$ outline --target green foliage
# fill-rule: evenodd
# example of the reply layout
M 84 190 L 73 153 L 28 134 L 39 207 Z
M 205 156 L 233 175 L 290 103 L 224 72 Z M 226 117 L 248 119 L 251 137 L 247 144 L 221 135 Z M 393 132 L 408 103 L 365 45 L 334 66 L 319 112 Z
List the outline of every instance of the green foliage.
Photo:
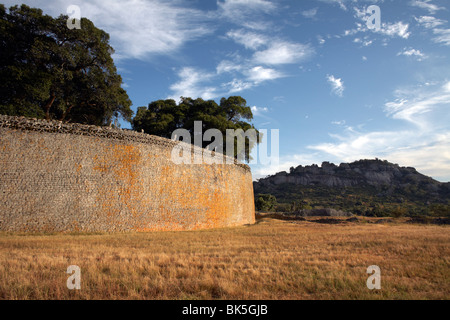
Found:
M 287 213 L 294 212 L 292 209 L 292 205 L 291 204 L 283 203 L 277 203 L 275 209 L 276 213 L 277 212 Z
M 410 216 L 420 216 L 429 215 L 437 217 L 450 217 L 450 204 L 438 203 L 439 199 L 431 199 L 429 196 L 425 199 L 415 194 L 409 194 L 400 190 L 395 190 L 391 193 L 387 193 L 383 194 L 383 187 L 365 186 L 338 188 L 317 185 L 313 186 L 298 185 L 288 183 L 279 185 L 263 184 L 255 184 L 254 190 L 255 194 L 273 194 L 276 198 L 281 211 L 286 212 L 291 212 L 294 203 L 296 210 L 318 208 L 333 208 L 353 213 L 357 215 L 377 217 L 384 217 L 391 216 L 395 217 Z M 400 193 L 403 199 L 398 198 Z
M 450 217 L 450 205 L 438 204 L 434 204 L 429 207 L 429 213 L 431 216 L 438 217 Z
M 41 10 L 24 5 L 11 7 L 8 12 L 3 5 L 0 5 L 0 113 L 11 115 L 43 118 L 98 125 L 110 124 L 114 118 L 121 117 L 130 122 L 132 116 L 131 103 L 125 90 L 121 88 L 122 80 L 118 74 L 111 55 L 114 51 L 109 44 L 109 34 L 95 27 L 91 21 L 85 18 L 81 18 L 81 29 L 68 29 L 67 24 L 67 15 L 56 18 L 43 14 Z
M 402 207 L 397 207 L 393 209 L 392 209 L 390 213 L 390 217 L 391 216 L 395 218 L 399 218 L 407 215 L 408 212 L 406 208 Z
M 249 129 L 253 129 L 258 133 L 254 126 L 244 120 L 253 120 L 251 108 L 246 105 L 246 100 L 239 96 L 232 96 L 227 99 L 222 97 L 219 105 L 215 101 L 211 100 L 206 101 L 200 98 L 194 99 L 185 97 L 181 97 L 181 101 L 177 104 L 174 100 L 160 100 L 151 102 L 147 107 L 139 107 L 135 116 L 132 122 L 133 129 L 139 131 L 143 130 L 147 133 L 167 138 L 171 138 L 173 132 L 177 129 L 182 128 L 188 130 L 192 138 L 194 133 L 194 121 L 202 121 L 202 130 L 204 134 L 209 129 L 217 129 L 223 134 L 223 140 L 220 144 L 219 151 L 226 152 L 226 129 L 232 129 L 236 130 L 241 129 L 245 132 Z M 247 160 L 251 159 L 250 152 L 256 144 L 260 142 L 258 138 L 256 140 L 252 139 L 245 139 L 245 150 L 238 150 L 236 142 L 234 146 L 234 157 L 240 156 L 240 160 Z M 202 141 L 202 147 L 207 147 L 212 141 Z M 193 138 L 190 142 L 194 143 Z
M 277 200 L 276 197 L 270 194 L 260 194 L 255 197 L 255 207 L 257 211 L 270 211 L 274 210 L 277 204 Z

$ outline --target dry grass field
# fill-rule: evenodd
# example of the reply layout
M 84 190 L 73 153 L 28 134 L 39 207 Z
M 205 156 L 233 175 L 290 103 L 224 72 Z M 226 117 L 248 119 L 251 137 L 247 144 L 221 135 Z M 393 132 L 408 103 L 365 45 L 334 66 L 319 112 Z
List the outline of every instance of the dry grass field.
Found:
M 402 223 L 376 224 L 363 222 L 332 225 L 305 221 L 284 221 L 264 217 L 251 226 L 203 231 L 106 234 L 36 234 L 32 235 L 0 233 L 0 299 L 450 299 L 450 230 L 448 226 L 413 225 Z M 70 264 L 81 267 L 81 290 L 69 290 L 66 286 L 68 275 L 65 271 Z M 378 265 L 381 269 L 381 290 L 368 290 L 366 268 L 371 265 Z

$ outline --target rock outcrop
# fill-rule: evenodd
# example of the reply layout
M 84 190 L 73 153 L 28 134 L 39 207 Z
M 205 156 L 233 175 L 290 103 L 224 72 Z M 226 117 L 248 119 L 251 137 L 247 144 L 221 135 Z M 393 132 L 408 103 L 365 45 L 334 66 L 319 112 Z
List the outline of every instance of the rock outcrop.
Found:
M 291 169 L 290 173 L 284 172 L 280 172 L 254 183 L 258 186 L 279 185 L 288 183 L 291 184 L 307 186 L 346 187 L 368 186 L 383 187 L 388 190 L 394 188 L 404 188 L 417 186 L 431 193 L 445 192 L 450 190 L 449 183 L 442 183 L 420 173 L 415 168 L 407 167 L 401 167 L 398 165 L 376 159 L 377 160 L 362 160 L 351 163 L 343 163 L 338 166 L 328 162 L 323 162 L 320 168 L 318 165 L 304 166 L 300 166 Z

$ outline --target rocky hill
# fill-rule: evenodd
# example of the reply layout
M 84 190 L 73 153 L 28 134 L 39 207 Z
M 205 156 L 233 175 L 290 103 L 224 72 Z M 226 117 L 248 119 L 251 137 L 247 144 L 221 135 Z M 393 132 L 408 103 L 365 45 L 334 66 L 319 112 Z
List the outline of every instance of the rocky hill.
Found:
M 335 207 L 341 209 L 365 212 L 370 211 L 374 208 L 382 209 L 386 207 L 391 209 L 396 205 L 401 204 L 411 209 L 422 209 L 433 204 L 441 204 L 448 205 L 450 201 L 450 183 L 442 183 L 420 173 L 413 167 L 403 167 L 386 161 L 376 160 L 362 160 L 351 163 L 342 163 L 338 166 L 328 162 L 323 162 L 321 166 L 316 165 L 292 167 L 289 173 L 283 172 L 261 179 L 254 183 L 255 194 L 272 194 L 276 196 L 279 202 L 296 204 L 301 206 L 322 207 Z

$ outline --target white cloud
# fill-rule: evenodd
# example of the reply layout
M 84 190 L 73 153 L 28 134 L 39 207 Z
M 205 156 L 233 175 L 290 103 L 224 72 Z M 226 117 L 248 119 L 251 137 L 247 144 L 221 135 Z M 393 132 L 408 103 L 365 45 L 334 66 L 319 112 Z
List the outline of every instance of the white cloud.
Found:
M 447 46 L 450 46 L 450 29 L 435 29 L 433 30 L 434 34 L 438 35 L 437 37 L 433 38 L 433 41 L 437 43 L 441 43 Z
M 265 50 L 259 51 L 254 54 L 253 59 L 256 63 L 264 64 L 268 65 L 289 64 L 299 62 L 305 59 L 311 55 L 313 51 L 309 45 L 306 45 L 297 43 L 293 43 L 282 41 L 275 41 Z
M 216 68 L 217 74 L 223 74 L 228 73 L 234 76 L 233 80 L 224 84 L 223 87 L 228 88 L 230 93 L 237 92 L 254 87 L 263 82 L 285 77 L 283 72 L 275 68 L 285 64 L 291 64 L 300 62 L 312 55 L 314 51 L 310 45 L 285 41 L 273 36 L 243 29 L 229 31 L 226 35 L 228 38 L 245 47 L 245 48 L 253 51 L 252 55 L 245 58 L 235 54 L 233 61 L 227 60 L 221 61 Z
M 264 81 L 277 79 L 285 76 L 280 72 L 274 69 L 270 68 L 265 68 L 261 66 L 256 66 L 246 71 L 249 80 L 256 82 L 254 83 L 259 83 Z
M 278 65 L 283 64 L 287 64 L 299 62 L 307 58 L 313 53 L 313 49 L 308 45 L 298 43 L 294 43 L 263 35 L 259 33 L 246 31 L 247 30 L 234 30 L 227 33 L 227 37 L 242 45 L 246 48 L 255 51 L 252 60 L 252 64 Z
M 267 14 L 273 12 L 277 8 L 274 3 L 266 0 L 225 0 L 223 1 L 217 1 L 219 12 L 222 17 L 231 21 L 236 24 L 252 29 L 259 30 L 263 30 L 267 28 L 267 23 L 266 23 L 258 17 L 262 14 Z
M 395 92 L 397 100 L 386 103 L 384 111 L 389 119 L 406 121 L 400 130 L 360 132 L 352 128 L 345 130 L 343 135 L 332 135 L 338 141 L 308 146 L 311 149 L 320 152 L 339 161 L 352 161 L 367 158 L 382 158 L 405 165 L 416 167 L 419 171 L 442 180 L 450 180 L 450 115 L 448 111 L 450 104 L 450 81 L 438 86 L 429 85 L 405 90 L 399 90 Z
M 382 26 L 381 30 L 377 31 L 388 36 L 392 37 L 397 36 L 406 39 L 410 36 L 410 32 L 408 32 L 409 24 L 401 22 L 396 22 L 398 23 L 393 23 L 391 24 L 387 23 L 383 23 Z
M 261 107 L 253 106 L 252 105 L 251 110 L 254 116 L 259 116 L 260 114 L 268 111 L 268 108 L 266 107 Z
M 445 8 L 443 8 L 431 3 L 431 0 L 413 0 L 411 3 L 412 6 L 414 6 L 427 10 L 432 14 L 433 14 L 437 11 L 444 9 Z
M 169 87 L 174 92 L 168 97 L 177 100 L 181 97 L 190 97 L 194 99 L 198 97 L 202 98 L 206 100 L 212 99 L 221 95 L 218 93 L 216 88 L 204 85 L 205 82 L 211 79 L 215 75 L 202 72 L 190 67 L 185 67 L 180 70 L 178 74 L 180 80 L 174 84 Z
M 171 2 L 159 0 L 92 0 L 88 1 L 75 1 L 80 8 L 82 17 L 88 17 L 97 27 L 106 31 L 110 36 L 110 41 L 116 52 L 115 58 L 130 58 L 145 59 L 152 54 L 171 54 L 181 49 L 184 44 L 209 34 L 215 29 L 211 18 L 203 11 L 190 8 L 182 5 L 178 2 Z M 73 0 L 36 0 L 30 5 L 41 8 L 45 13 L 55 16 L 65 14 L 68 6 L 74 4 Z M 6 1 L 12 4 L 21 2 L 17 1 Z
M 223 84 L 223 86 L 229 94 L 243 91 L 244 90 L 249 89 L 255 86 L 255 83 L 244 80 L 238 79 L 233 79 L 233 80 L 227 83 Z
M 367 26 L 367 20 L 370 16 L 366 13 L 365 9 L 361 9 L 357 7 L 354 7 L 355 13 L 354 17 L 362 21 L 363 22 L 356 22 L 356 29 L 345 30 L 343 36 L 349 36 L 354 35 L 360 32 L 369 32 L 369 31 L 382 34 L 391 37 L 400 37 L 406 39 L 412 34 L 409 31 L 409 24 L 404 22 L 400 21 L 393 23 L 382 23 L 379 30 L 373 29 L 369 29 Z M 367 46 L 373 43 L 365 37 L 365 45 Z M 358 40 L 354 42 L 359 42 L 362 40 L 357 38 Z
M 266 36 L 259 34 L 255 32 L 251 32 L 244 30 L 240 29 L 242 30 L 236 30 L 230 31 L 227 33 L 227 37 L 231 38 L 233 40 L 237 43 L 243 45 L 245 48 L 255 50 L 267 44 L 269 40 Z
M 218 74 L 227 73 L 239 71 L 240 71 L 244 68 L 242 66 L 238 64 L 228 60 L 224 60 L 220 62 L 216 68 L 216 71 Z
M 314 18 L 316 15 L 318 11 L 318 8 L 313 8 L 313 9 L 302 11 L 302 15 L 306 18 Z
M 279 163 L 272 164 L 266 165 L 251 165 L 252 176 L 254 180 L 267 177 L 268 175 L 272 175 L 278 172 L 284 171 L 289 172 L 290 167 L 296 167 L 300 165 L 310 165 L 314 163 L 322 163 L 323 159 L 321 154 L 317 153 L 305 153 L 303 154 L 297 154 L 284 156 L 280 156 Z
M 415 19 L 418 23 L 422 25 L 426 28 L 431 29 L 444 24 L 447 22 L 446 20 L 438 19 L 432 16 L 422 16 L 418 18 L 415 17 Z
M 327 80 L 330 84 L 332 88 L 332 92 L 338 96 L 341 97 L 343 96 L 344 89 L 345 89 L 343 81 L 341 78 L 337 78 L 333 76 L 335 75 L 327 75 Z
M 448 114 L 441 115 L 442 111 L 446 111 L 443 109 L 450 106 L 450 89 L 449 91 L 450 82 L 447 82 L 433 91 L 420 91 L 419 89 L 409 90 L 397 90 L 395 94 L 399 97 L 394 101 L 385 104 L 385 110 L 387 115 L 395 119 L 405 120 L 413 124 L 423 132 L 436 130 L 440 127 L 447 127 L 449 122 L 442 123 L 443 120 L 449 118 Z M 436 116 L 431 119 L 430 120 L 430 115 L 433 111 Z M 440 109 L 441 113 L 437 113 Z
M 344 2 L 346 1 L 344 0 L 318 0 L 325 3 L 334 4 L 338 4 L 341 9 L 345 11 L 347 11 L 348 10 Z
M 402 55 L 412 57 L 417 57 L 415 58 L 419 61 L 421 61 L 426 58 L 426 55 L 424 54 L 419 50 L 411 48 L 407 49 L 408 48 L 404 48 L 403 51 L 400 52 L 396 55 L 398 56 Z
M 352 41 L 355 43 L 359 43 L 366 47 L 371 45 L 372 43 L 373 45 L 373 41 L 371 40 L 363 40 L 359 38 L 356 38 Z M 367 39 L 367 37 L 364 38 Z
M 222 1 L 217 1 L 218 7 L 223 10 L 223 14 L 230 16 L 234 16 L 240 12 L 244 11 L 251 12 L 256 12 L 260 11 L 265 12 L 270 12 L 276 8 L 275 4 L 269 1 L 265 0 L 226 0 Z

